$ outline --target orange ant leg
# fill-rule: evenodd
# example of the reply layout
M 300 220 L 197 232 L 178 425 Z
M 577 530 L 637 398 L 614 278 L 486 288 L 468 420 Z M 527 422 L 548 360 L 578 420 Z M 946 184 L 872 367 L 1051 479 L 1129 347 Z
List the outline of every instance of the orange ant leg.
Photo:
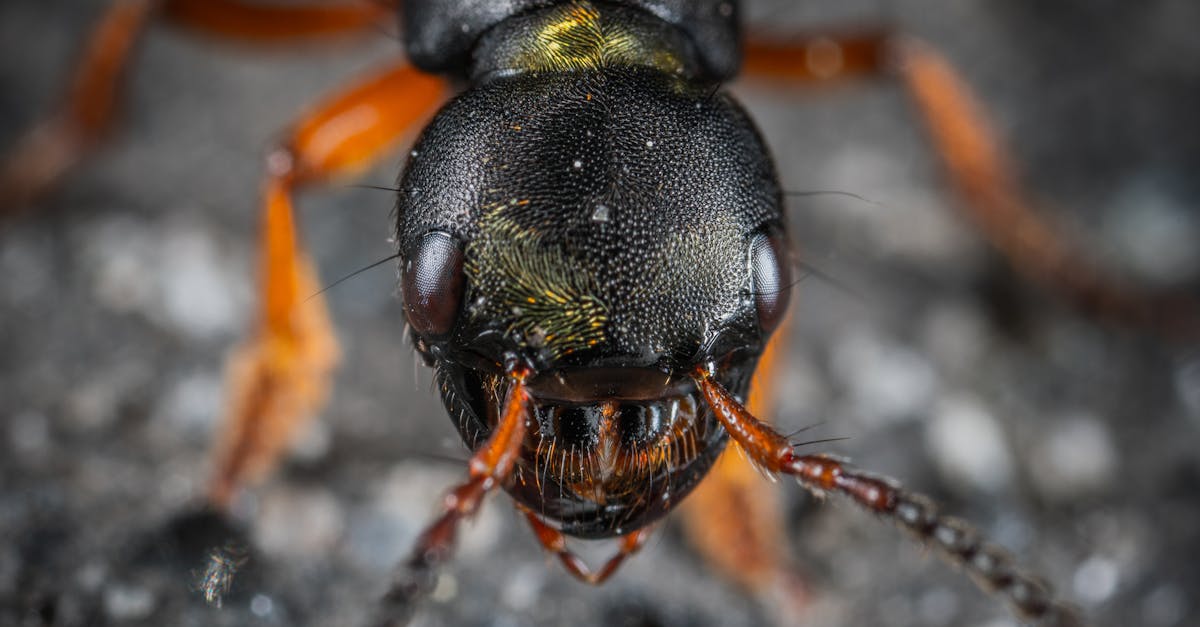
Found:
M 953 184 L 964 200 L 960 208 L 998 251 L 1020 272 L 1035 282 L 1057 290 L 1078 307 L 1094 315 L 1145 327 L 1160 333 L 1190 337 L 1200 336 L 1200 303 L 1186 297 L 1146 293 L 1095 268 L 1085 257 L 1064 243 L 1050 224 L 1033 210 L 1021 190 L 1007 156 L 995 132 L 990 128 L 983 108 L 944 57 L 926 43 L 880 31 L 866 31 L 858 35 L 813 38 L 794 44 L 749 43 L 746 48 L 745 68 L 747 76 L 806 81 L 889 75 L 897 77 L 913 100 Z
M 732 438 L 750 458 L 767 472 L 792 475 L 805 487 L 817 493 L 834 492 L 847 497 L 856 504 L 891 521 L 933 547 L 944 560 L 966 571 L 983 591 L 1002 597 L 1023 620 L 1036 620 L 1041 625 L 1074 626 L 1084 624 L 1075 610 L 1056 600 L 1042 583 L 1017 568 L 1006 551 L 984 539 L 979 531 L 964 520 L 940 514 L 930 498 L 904 490 L 893 480 L 866 473 L 827 455 L 798 455 L 790 442 L 767 425 L 759 421 L 713 378 L 708 368 L 700 367 L 692 374 L 695 382 L 716 416 Z
M 1139 325 L 1167 334 L 1194 337 L 1200 336 L 1200 304 L 1180 296 L 1147 294 L 1106 275 L 1064 244 L 1047 222 L 1036 214 L 1023 197 L 1003 148 L 987 124 L 982 108 L 946 60 L 927 44 L 906 38 L 897 42 L 898 72 L 919 110 L 956 187 L 967 200 L 963 208 L 988 239 L 1025 276 L 1059 290 L 1087 312 Z
M 525 382 L 528 372 L 519 368 L 508 374 L 510 385 L 499 420 L 487 441 L 473 454 L 468 463 L 468 480 L 451 490 L 444 499 L 442 513 L 416 540 L 411 555 L 399 568 L 381 604 L 381 614 L 375 623 L 381 625 L 406 625 L 418 603 L 431 592 L 436 580 L 437 570 L 452 558 L 458 526 L 464 520 L 474 515 L 487 495 L 509 478 L 526 433 L 529 419 L 529 393 Z
M 705 558 L 709 564 L 752 593 L 777 597 L 769 607 L 785 607 L 791 615 L 787 619 L 799 618 L 807 597 L 801 577 L 780 548 L 787 546 L 779 493 L 762 480 L 762 475 L 746 457 L 730 447 L 721 456 L 702 482 L 680 505 L 683 527 L 689 541 Z M 759 361 L 750 385 L 748 405 L 756 416 L 774 415 L 774 397 L 772 393 L 784 352 L 788 348 L 789 324 L 786 320 L 772 337 Z
M 522 508 L 528 522 L 543 548 L 558 557 L 567 571 L 578 580 L 593 585 L 601 585 L 612 576 L 628 557 L 638 552 L 652 533 L 651 528 L 642 528 L 620 537 L 620 545 L 617 553 L 610 557 L 598 571 L 592 571 L 584 561 L 566 547 L 566 537 L 562 532 L 547 525 L 533 512 Z
M 21 208 L 34 200 L 80 160 L 83 155 L 97 145 L 110 126 L 117 105 L 118 85 L 137 41 L 156 5 L 153 0 L 125 0 L 113 4 L 94 29 L 85 46 L 83 58 L 68 91 L 66 100 L 56 113 L 39 123 L 22 138 L 0 165 L 0 217 Z
M 386 3 L 363 0 L 351 3 L 305 7 L 260 5 L 240 0 L 115 0 L 91 32 L 64 102 L 48 117 L 26 134 L 0 164 L 0 218 L 33 202 L 102 141 L 112 127 L 118 110 L 120 85 L 137 44 L 150 21 L 159 12 L 176 23 L 213 35 L 262 42 L 272 42 L 359 32 L 394 16 L 395 9 Z
M 398 1 L 378 0 L 357 0 L 349 2 L 314 3 L 310 6 L 300 5 L 283 6 L 237 0 L 163 0 L 163 16 L 180 25 L 208 34 L 256 43 L 285 42 L 306 38 L 337 36 L 359 33 L 396 18 Z
M 292 192 L 299 186 L 355 173 L 390 151 L 414 124 L 423 120 L 443 98 L 444 82 L 405 66 L 395 66 L 371 78 L 317 109 L 296 127 L 289 142 L 269 156 L 264 193 L 258 322 L 249 340 L 235 352 L 226 370 L 230 393 L 222 438 L 216 446 L 215 472 L 209 487 L 210 500 L 219 507 L 227 506 L 238 484 L 259 477 L 269 470 L 305 420 L 320 409 L 328 395 L 330 375 L 340 354 L 313 265 L 298 241 L 293 220 Z
M 745 44 L 742 72 L 746 77 L 811 82 L 833 80 L 842 80 L 866 76 L 875 76 L 883 72 L 886 59 L 885 49 L 888 39 L 881 30 L 865 29 L 857 32 L 834 35 L 805 35 L 797 37 L 798 43 L 778 44 L 750 41 Z

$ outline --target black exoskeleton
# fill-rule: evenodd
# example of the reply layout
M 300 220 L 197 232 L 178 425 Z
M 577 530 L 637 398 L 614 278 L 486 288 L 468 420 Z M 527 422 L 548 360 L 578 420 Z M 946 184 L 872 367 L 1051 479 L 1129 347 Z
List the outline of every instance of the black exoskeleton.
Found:
M 409 0 L 403 4 L 402 21 L 405 47 L 411 61 L 418 67 L 428 72 L 467 76 L 470 72 L 478 41 L 490 29 L 514 17 L 563 4 L 560 0 Z M 702 79 L 722 81 L 732 78 L 738 71 L 741 60 L 741 31 L 739 27 L 738 3 L 730 0 L 609 0 L 606 4 L 629 7 L 653 16 L 688 39 L 703 70 Z
M 442 396 L 468 447 L 478 448 L 493 429 L 506 390 L 502 373 L 515 361 L 530 369 L 535 419 L 507 490 L 522 504 L 565 533 L 583 537 L 624 535 L 661 517 L 701 479 L 724 447 L 727 436 L 700 398 L 690 375 L 701 364 L 714 364 L 720 382 L 743 395 L 758 357 L 786 308 L 788 256 L 778 183 L 761 138 L 742 109 L 719 87 L 738 67 L 737 11 L 730 2 L 542 2 L 529 0 L 504 2 L 407 3 L 406 39 L 415 64 L 466 79 L 466 89 L 440 112 L 418 141 L 400 181 L 397 226 L 406 312 L 418 350 L 437 370 Z

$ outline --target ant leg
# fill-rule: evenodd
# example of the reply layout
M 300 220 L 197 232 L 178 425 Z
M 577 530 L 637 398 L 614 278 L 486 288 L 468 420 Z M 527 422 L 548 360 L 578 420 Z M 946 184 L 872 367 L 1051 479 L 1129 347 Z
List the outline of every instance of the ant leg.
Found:
M 248 3 L 244 0 L 116 0 L 105 12 L 90 34 L 64 101 L 55 112 L 32 128 L 0 163 L 0 218 L 33 202 L 85 156 L 99 145 L 112 128 L 118 107 L 120 85 L 137 44 L 151 19 L 159 12 L 176 23 L 219 36 L 264 42 L 275 42 L 309 37 L 337 35 L 364 31 L 384 18 L 394 16 L 394 9 L 381 2 L 362 1 L 334 6 L 291 7 Z
M 268 173 L 264 188 L 258 320 L 249 340 L 233 353 L 226 372 L 230 392 L 222 437 L 215 447 L 215 471 L 209 487 L 209 498 L 217 507 L 226 507 L 239 483 L 259 477 L 270 469 L 300 426 L 323 405 L 328 393 L 330 373 L 338 361 L 339 351 L 313 265 L 296 237 L 291 196 L 299 186 L 357 172 L 394 148 L 400 138 L 443 99 L 444 82 L 400 64 L 374 76 L 319 107 L 292 130 L 291 139 L 268 157 Z M 344 124 L 350 114 L 366 124 Z
M 363 32 L 386 21 L 396 19 L 398 0 L 359 0 L 345 2 L 282 6 L 244 0 L 160 0 L 163 4 L 163 16 L 179 25 L 204 33 L 232 39 L 239 39 L 254 43 L 285 42 L 306 38 L 338 36 Z
M 598 571 L 592 571 L 582 559 L 566 547 L 566 536 L 560 531 L 544 523 L 535 513 L 522 508 L 527 520 L 543 548 L 557 556 L 570 574 L 580 581 L 593 585 L 600 585 L 609 579 L 618 569 L 628 557 L 639 551 L 652 533 L 651 528 L 643 528 L 621 536 L 618 552 L 608 559 Z
M 1185 297 L 1139 293 L 1132 285 L 1124 285 L 1097 269 L 1064 243 L 1046 221 L 1037 215 L 1023 197 L 1003 148 L 987 123 L 982 108 L 943 56 L 918 40 L 905 39 L 894 42 L 899 76 L 912 97 L 949 172 L 954 184 L 967 201 L 962 207 L 987 238 L 1023 274 L 1059 290 L 1086 311 L 1150 328 L 1162 333 L 1192 337 L 1200 337 L 1200 305 Z
M 118 84 L 137 41 L 155 6 L 154 0 L 129 0 L 113 3 L 91 33 L 65 101 L 53 115 L 36 125 L 20 140 L 0 165 L 0 217 L 13 212 L 33 201 L 96 145 L 109 128 L 116 107 Z
M 448 493 L 444 500 L 442 513 L 416 540 L 410 557 L 400 565 L 381 603 L 380 613 L 373 625 L 406 625 L 421 600 L 431 592 L 436 579 L 437 569 L 452 557 L 458 524 L 476 512 L 487 494 L 501 485 L 510 475 L 524 439 L 529 419 L 529 395 L 525 382 L 527 371 L 518 368 L 509 373 L 510 387 L 498 422 L 488 439 L 473 455 L 468 463 L 469 479 Z
M 776 596 L 781 603 L 770 603 L 770 607 L 784 607 L 798 619 L 807 598 L 803 580 L 780 547 L 786 546 L 779 492 L 763 481 L 761 474 L 748 459 L 730 446 L 721 456 L 708 475 L 680 505 L 683 527 L 689 541 L 705 558 L 708 563 L 752 593 Z M 756 416 L 774 415 L 772 388 L 788 344 L 788 321 L 772 337 L 759 361 L 750 385 L 748 406 Z
M 1084 624 L 1077 612 L 1054 598 L 1042 583 L 1017 568 L 1006 551 L 984 539 L 979 531 L 964 520 L 940 514 L 929 498 L 903 490 L 892 480 L 865 473 L 827 455 L 798 455 L 787 439 L 757 419 L 714 379 L 709 368 L 702 366 L 693 373 L 694 380 L 718 419 L 744 452 L 767 472 L 793 475 L 805 487 L 817 493 L 834 492 L 847 497 L 856 504 L 891 521 L 933 546 L 944 560 L 965 570 L 983 591 L 1002 597 L 1023 620 L 1037 621 L 1039 625 L 1075 626 Z
M 964 200 L 960 208 L 1008 262 L 1029 279 L 1057 290 L 1084 311 L 1102 317 L 1148 328 L 1160 333 L 1193 338 L 1200 336 L 1200 304 L 1189 297 L 1148 293 L 1103 272 L 1060 239 L 1050 224 L 1033 210 L 1021 190 L 1006 153 L 977 100 L 943 56 L 926 43 L 880 30 L 840 37 L 815 37 L 793 44 L 748 43 L 744 68 L 749 76 L 806 81 L 837 79 L 859 76 L 891 76 L 897 78 L 913 100 L 953 184 Z
M 750 40 L 745 44 L 742 71 L 746 77 L 807 82 L 839 80 L 878 75 L 884 71 L 888 38 L 885 31 L 878 29 L 863 29 L 858 31 L 832 35 L 800 35 L 796 43 L 778 44 Z

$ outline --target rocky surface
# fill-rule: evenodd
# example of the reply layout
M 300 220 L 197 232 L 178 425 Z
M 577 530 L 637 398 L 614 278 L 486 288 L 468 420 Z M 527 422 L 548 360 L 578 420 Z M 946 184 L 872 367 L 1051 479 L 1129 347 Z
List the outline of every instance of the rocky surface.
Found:
M 328 294 L 347 354 L 332 404 L 276 478 L 240 499 L 230 522 L 197 511 L 221 403 L 221 362 L 247 320 L 258 173 L 264 148 L 305 105 L 341 82 L 398 53 L 388 37 L 282 51 L 223 46 L 159 27 L 149 35 L 135 69 L 123 126 L 108 146 L 44 202 L 0 231 L 0 625 L 355 625 L 371 610 L 392 566 L 461 471 L 465 454 L 402 336 L 392 270 L 367 271 Z M 834 196 L 796 198 L 791 215 L 807 261 L 845 288 L 815 278 L 803 282 L 779 421 L 786 432 L 816 423 L 812 438 L 849 437 L 823 446 L 932 495 L 1010 548 L 1101 625 L 1184 626 L 1200 622 L 1200 460 L 1200 351 L 1147 332 L 1099 325 L 1009 273 L 964 222 L 902 94 L 885 84 L 861 83 L 826 89 L 733 85 L 761 123 L 788 189 L 850 191 L 874 202 Z M 750 20 L 778 33 L 887 18 L 941 46 L 987 102 L 1039 204 L 1103 266 L 1138 282 L 1194 291 L 1200 282 L 1200 128 L 1200 48 L 1193 32 L 1200 10 L 1188 0 L 1135 3 L 1011 0 L 849 2 L 837 11 L 782 1 L 750 3 Z M 576 584 L 544 555 L 501 496 L 467 527 L 459 555 L 416 620 L 420 625 L 757 625 L 780 615 L 781 605 L 746 595 L 706 569 L 670 522 L 612 582 L 597 590 Z M 1012 625 L 1006 610 L 894 530 L 838 501 L 821 505 L 784 481 L 792 554 L 814 587 L 805 625 Z M 8 1 L 0 7 L 0 145 L 6 145 L 58 96 L 79 40 L 102 2 Z M 303 196 L 303 231 L 328 281 L 387 255 L 391 198 L 383 191 L 337 187 Z M 208 552 L 234 537 L 245 544 L 247 558 L 220 610 L 205 605 L 198 591 Z M 391 158 L 365 181 L 387 185 L 399 162 Z

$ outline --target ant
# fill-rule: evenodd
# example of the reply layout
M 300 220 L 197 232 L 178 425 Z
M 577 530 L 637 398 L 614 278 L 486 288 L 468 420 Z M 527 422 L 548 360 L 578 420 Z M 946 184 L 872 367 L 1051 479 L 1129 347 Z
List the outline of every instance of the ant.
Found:
M 893 489 L 890 483 L 843 470 L 837 460 L 820 456 L 790 456 L 790 447 L 743 410 L 755 364 L 781 322 L 794 281 L 779 190 L 770 160 L 737 106 L 715 87 L 725 76 L 711 68 L 720 66 L 720 46 L 684 53 L 644 34 L 662 26 L 638 9 L 579 2 L 525 16 L 508 16 L 466 34 L 474 43 L 485 29 L 497 65 L 472 70 L 480 87 L 519 85 L 526 75 L 600 72 L 605 80 L 582 86 L 571 80 L 582 109 L 550 116 L 568 128 L 554 131 L 585 143 L 548 151 L 541 100 L 491 93 L 495 100 L 442 114 L 414 150 L 400 185 L 399 233 L 405 312 L 419 353 L 438 369 L 438 386 L 463 436 L 473 450 L 473 480 L 462 485 L 438 526 L 431 527 L 409 563 L 418 576 L 389 596 L 394 601 L 428 583 L 423 573 L 447 557 L 453 526 L 475 506 L 482 493 L 500 486 L 514 492 L 543 543 L 582 579 L 601 581 L 611 574 L 619 560 L 593 572 L 563 550 L 561 532 L 584 537 L 622 535 L 620 558 L 639 549 L 647 525 L 683 499 L 730 433 L 770 473 L 796 473 L 811 487 L 846 492 L 868 508 L 895 518 L 910 514 L 905 524 L 920 536 L 940 536 L 958 557 L 983 558 L 996 555 L 973 543 L 954 547 L 958 523 L 924 520 L 925 502 Z M 604 240 L 623 220 L 650 221 L 652 216 L 621 217 L 623 207 L 652 208 L 656 196 L 629 183 L 592 191 L 571 177 L 596 177 L 586 141 L 569 132 L 602 133 L 603 127 L 575 126 L 571 116 L 612 109 L 624 82 L 635 81 L 639 94 L 665 92 L 656 75 L 597 68 L 647 67 L 673 78 L 687 105 L 698 105 L 693 127 L 712 128 L 726 133 L 717 144 L 745 152 L 733 161 L 751 171 L 717 169 L 712 179 L 752 182 L 748 190 L 686 190 L 679 202 L 706 191 L 733 199 L 734 206 L 758 205 L 740 224 L 721 224 L 723 215 L 696 213 L 696 240 L 672 243 L 671 255 L 652 246 L 633 251 L 645 255 L 615 268 L 590 265 L 567 253 L 574 247 L 607 246 L 601 260 L 617 258 L 630 245 L 620 239 Z M 253 344 L 234 364 L 258 373 L 233 378 L 247 386 L 235 405 L 253 408 L 257 402 L 281 403 L 283 409 L 240 411 L 213 484 L 212 500 L 227 503 L 235 486 L 269 466 L 285 439 L 236 435 L 254 427 L 257 417 L 274 415 L 289 423 L 321 404 L 325 372 L 336 359 L 320 298 L 308 298 L 320 288 L 294 241 L 289 241 L 291 188 L 348 164 L 338 160 L 362 155 L 327 154 L 329 161 L 307 160 L 306 143 L 326 129 L 313 117 L 298 128 L 291 152 L 275 152 L 268 163 L 264 274 L 268 279 L 262 312 L 266 345 L 282 326 L 304 338 L 285 348 L 280 371 L 260 365 L 276 347 Z M 695 289 L 730 310 L 719 318 L 698 310 L 666 309 L 669 315 L 643 321 L 622 307 L 620 291 L 653 279 L 620 274 L 662 267 L 678 255 L 700 260 L 700 246 L 732 267 L 734 258 L 746 266 L 736 285 L 699 284 L 687 272 L 705 263 L 659 275 L 655 290 L 627 302 L 642 306 L 650 298 L 691 306 L 704 300 L 670 290 Z M 690 136 L 674 128 L 651 132 L 634 127 L 632 148 L 645 158 L 616 160 L 644 164 L 650 175 L 684 166 L 693 173 L 730 166 L 720 162 L 689 162 L 702 153 L 698 145 L 684 152 L 679 144 Z M 504 163 L 504 155 L 472 155 L 479 145 L 456 146 L 452 135 L 471 122 L 473 110 L 502 110 L 510 138 L 533 136 L 522 167 Z M 511 172 L 540 171 L 562 178 L 549 188 L 589 195 L 586 222 L 561 224 L 540 213 L 535 194 L 502 187 L 526 182 Z M 749 47 L 750 72 L 770 73 L 772 55 L 806 54 L 832 43 L 839 51 L 865 46 L 872 56 L 892 60 L 892 34 L 865 35 L 856 41 L 825 40 L 819 46 Z M 428 97 L 405 100 L 418 110 L 440 98 L 442 84 L 404 68 L 353 94 L 371 103 L 394 88 Z M 1053 275 L 1080 299 L 1102 301 L 1098 309 L 1136 319 L 1144 313 L 1083 271 Z M 945 79 L 935 53 L 917 46 L 899 54 L 914 56 L 902 71 L 919 92 L 922 80 Z M 1018 610 L 1049 616 L 1062 609 L 1023 594 L 1034 583 L 1018 578 L 991 581 L 1013 598 Z M 588 33 L 616 23 L 617 39 L 632 40 L 608 50 L 603 63 L 586 51 Z M 485 183 L 464 186 L 471 173 L 459 173 L 452 188 L 439 177 L 471 163 L 455 149 L 493 165 Z M 519 432 L 537 428 L 542 440 L 574 450 L 545 452 Z M 418 200 L 464 200 L 471 208 L 465 215 Z M 683 328 L 680 319 L 720 327 L 710 336 Z M 454 45 L 429 45 L 430 54 L 453 56 Z M 663 447 L 638 458 L 637 449 L 659 438 Z M 564 60 L 543 53 L 551 44 L 567 48 Z M 546 41 L 521 44 L 518 34 L 536 33 Z M 649 225 L 647 232 L 670 233 L 677 224 Z M 554 296 L 579 307 L 556 310 Z M 561 156 L 562 168 L 556 170 L 541 163 Z M 454 232 L 454 219 L 464 218 L 468 231 Z M 850 63 L 846 71 L 882 72 Z M 660 118 L 649 114 L 633 120 L 655 124 Z M 966 190 L 986 197 L 995 190 Z M 637 55 L 653 53 L 657 65 Z M 406 8 L 420 14 L 422 2 Z

